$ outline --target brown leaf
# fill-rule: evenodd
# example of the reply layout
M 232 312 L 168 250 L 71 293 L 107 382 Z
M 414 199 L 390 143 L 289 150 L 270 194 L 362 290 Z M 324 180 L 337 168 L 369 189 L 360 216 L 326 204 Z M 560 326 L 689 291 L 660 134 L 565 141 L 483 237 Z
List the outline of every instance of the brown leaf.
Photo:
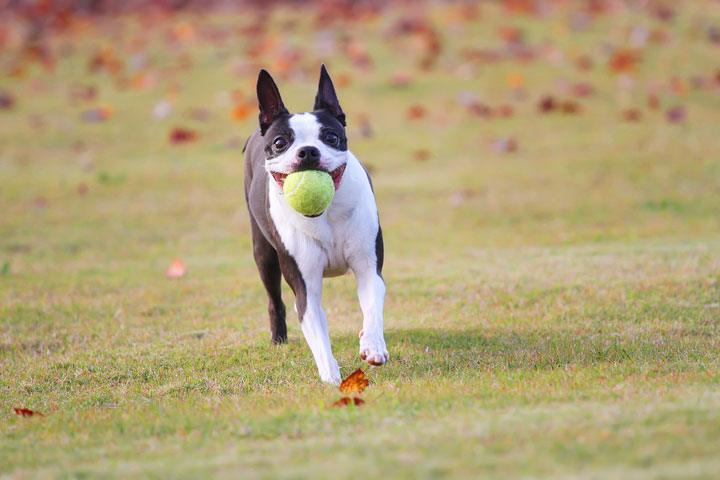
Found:
M 196 132 L 192 130 L 180 127 L 175 127 L 170 133 L 169 139 L 172 144 L 178 144 L 191 142 L 197 140 L 198 136 Z
M 547 113 L 551 112 L 557 108 L 557 103 L 555 99 L 551 95 L 547 95 L 542 98 L 538 104 L 538 110 L 542 113 Z
M 478 117 L 482 118 L 486 118 L 492 116 L 492 109 L 488 106 L 484 104 L 477 102 L 472 102 L 468 107 L 471 113 Z
M 340 384 L 339 389 L 341 392 L 349 394 L 352 393 L 362 393 L 369 384 L 369 379 L 367 379 L 364 372 L 359 368 L 350 375 Z
M 666 112 L 666 116 L 667 120 L 671 123 L 681 123 L 685 121 L 686 117 L 686 109 L 682 106 L 677 106 L 670 109 Z
M 45 415 L 39 412 L 31 410 L 26 408 L 20 407 L 16 407 L 15 406 L 14 411 L 17 415 L 21 415 L 23 417 L 44 416 L 46 416 Z
M 0 110 L 8 110 L 12 109 L 15 103 L 15 99 L 10 93 L 5 90 L 0 90 Z
M 655 95 L 649 95 L 647 98 L 647 107 L 650 109 L 655 110 L 659 109 L 660 105 L 660 103 L 659 98 Z
M 621 112 L 621 115 L 624 120 L 628 122 L 638 122 L 642 119 L 642 114 L 640 110 L 633 108 L 629 109 L 626 109 Z
M 419 149 L 421 150 L 416 150 L 413 154 L 413 160 L 417 162 L 424 162 L 429 160 L 431 156 L 431 152 L 427 149 Z
M 576 114 L 580 113 L 581 109 L 580 104 L 576 102 L 571 100 L 561 102 L 561 109 L 563 113 L 568 114 Z
M 184 276 L 186 272 L 186 268 L 182 259 L 177 259 L 171 262 L 169 268 L 165 272 L 165 276 L 168 278 L 180 278 Z
M 352 399 L 349 397 L 343 397 L 337 401 L 333 403 L 332 407 L 344 407 L 350 405 L 352 402 L 355 406 L 359 406 L 365 403 L 365 401 L 357 397 L 353 397 Z

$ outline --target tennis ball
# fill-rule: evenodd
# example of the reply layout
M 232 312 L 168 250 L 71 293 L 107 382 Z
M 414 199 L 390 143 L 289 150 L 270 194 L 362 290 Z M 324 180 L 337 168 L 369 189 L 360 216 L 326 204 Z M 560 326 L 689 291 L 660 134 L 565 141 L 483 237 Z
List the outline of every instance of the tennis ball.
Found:
M 306 216 L 317 216 L 327 209 L 332 201 L 335 191 L 333 179 L 329 173 L 323 171 L 311 170 L 307 170 L 289 174 L 285 179 L 283 187 L 285 201 L 296 211 Z

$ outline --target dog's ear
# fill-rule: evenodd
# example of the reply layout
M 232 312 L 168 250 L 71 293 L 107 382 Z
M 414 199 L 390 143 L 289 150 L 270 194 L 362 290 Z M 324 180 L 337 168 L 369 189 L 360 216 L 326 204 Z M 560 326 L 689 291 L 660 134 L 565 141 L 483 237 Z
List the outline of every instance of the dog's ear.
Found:
M 289 113 L 283 103 L 278 89 L 274 81 L 270 75 L 266 70 L 262 69 L 259 74 L 257 85 L 257 95 L 259 106 L 259 122 L 262 134 L 263 136 L 271 124 L 278 116 Z
M 341 108 L 331 79 L 326 69 L 324 64 L 322 64 L 320 73 L 319 86 L 315 101 L 314 110 L 321 110 L 326 111 L 336 118 L 343 126 L 346 126 L 345 114 L 343 112 Z

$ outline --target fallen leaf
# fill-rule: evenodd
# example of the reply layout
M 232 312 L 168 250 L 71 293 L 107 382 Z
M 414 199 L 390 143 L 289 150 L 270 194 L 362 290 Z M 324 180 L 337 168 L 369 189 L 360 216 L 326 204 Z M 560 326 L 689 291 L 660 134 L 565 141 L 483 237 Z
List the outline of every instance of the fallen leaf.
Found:
M 517 141 L 512 138 L 503 138 L 492 141 L 490 147 L 493 153 L 500 154 L 510 153 L 516 151 L 518 147 Z
M 231 118 L 236 121 L 243 121 L 251 113 L 252 109 L 249 104 L 240 104 L 235 106 L 232 110 L 231 114 Z
M 106 105 L 86 110 L 81 114 L 81 118 L 84 122 L 91 123 L 96 123 L 103 122 L 111 118 L 114 114 L 114 108 L 109 105 Z
M 209 109 L 203 108 L 195 108 L 190 111 L 190 115 L 194 120 L 202 122 L 206 122 L 212 119 L 212 113 Z
M 191 142 L 197 140 L 198 136 L 196 132 L 192 130 L 180 127 L 176 127 L 171 130 L 170 134 L 169 139 L 172 144 L 178 144 Z
M 561 109 L 563 113 L 568 114 L 576 114 L 580 113 L 581 109 L 580 104 L 572 100 L 568 100 L 561 103 Z
M 543 97 L 538 104 L 538 110 L 542 113 L 547 113 L 551 112 L 557 108 L 557 103 L 553 97 L 548 95 Z
M 426 112 L 425 108 L 420 105 L 413 105 L 409 107 L 406 112 L 407 119 L 419 119 L 425 116 Z
M 647 107 L 650 109 L 655 110 L 659 109 L 660 105 L 660 103 L 659 98 L 655 95 L 649 95 L 647 98 Z
M 496 113 L 498 117 L 505 118 L 509 118 L 514 116 L 514 108 L 512 105 L 504 104 L 503 105 L 499 105 L 496 110 Z
M 184 276 L 186 272 L 186 268 L 182 259 L 173 260 L 169 267 L 165 272 L 165 276 L 168 278 L 180 278 Z
M 359 368 L 350 375 L 340 384 L 339 389 L 342 393 L 350 394 L 353 393 L 362 393 L 369 384 L 369 379 L 367 379 L 364 372 Z
M 352 399 L 349 397 L 343 397 L 337 401 L 333 403 L 332 407 L 342 407 L 350 405 L 352 402 L 355 406 L 359 406 L 365 403 L 365 401 L 357 397 L 353 397 Z
M 369 138 L 373 136 L 373 130 L 368 118 L 366 115 L 361 115 L 358 119 L 360 134 L 364 138 Z
M 608 63 L 610 69 L 615 72 L 631 72 L 635 70 L 635 65 L 639 62 L 640 58 L 638 53 L 629 49 L 619 49 L 613 53 Z
M 0 90 L 0 110 L 9 110 L 14 107 L 15 101 L 14 97 L 8 92 L 4 90 Z
M 633 108 L 629 109 L 626 109 L 621 112 L 621 115 L 624 120 L 628 122 L 638 122 L 642 119 L 642 114 L 640 110 Z
M 667 120 L 671 123 L 681 123 L 685 121 L 687 115 L 686 110 L 683 106 L 677 106 L 672 108 L 671 108 L 666 112 L 666 116 Z
M 577 68 L 582 71 L 587 71 L 591 70 L 594 66 L 593 58 L 587 55 L 583 55 L 578 58 L 575 63 Z
M 47 198 L 41 196 L 36 198 L 33 203 L 34 203 L 34 207 L 38 209 L 44 209 L 48 207 L 49 206 L 49 202 Z
M 400 70 L 399 71 L 395 71 L 392 75 L 390 79 L 390 83 L 392 87 L 399 88 L 403 88 L 408 86 L 412 83 L 413 79 L 412 75 L 408 72 Z
M 429 150 L 425 149 L 419 149 L 421 150 L 416 150 L 413 154 L 413 160 L 417 162 L 424 162 L 429 160 L 431 156 L 431 152 Z
M 488 106 L 484 104 L 478 102 L 474 102 L 467 107 L 471 113 L 478 117 L 482 118 L 486 118 L 492 116 L 492 109 Z
M 572 92 L 574 96 L 581 97 L 585 97 L 595 94 L 595 89 L 591 84 L 585 83 L 577 83 L 572 86 Z
M 17 415 L 21 415 L 23 417 L 44 416 L 46 416 L 45 415 L 39 412 L 35 411 L 25 408 L 20 407 L 20 408 L 16 407 L 15 406 L 14 411 Z
M 334 76 L 334 85 L 338 87 L 338 88 L 342 88 L 347 87 L 351 85 L 353 79 L 351 75 L 347 73 L 340 73 L 335 75 Z
M 507 77 L 507 84 L 510 88 L 514 89 L 523 87 L 525 82 L 524 76 L 520 73 L 516 72 L 510 72 Z

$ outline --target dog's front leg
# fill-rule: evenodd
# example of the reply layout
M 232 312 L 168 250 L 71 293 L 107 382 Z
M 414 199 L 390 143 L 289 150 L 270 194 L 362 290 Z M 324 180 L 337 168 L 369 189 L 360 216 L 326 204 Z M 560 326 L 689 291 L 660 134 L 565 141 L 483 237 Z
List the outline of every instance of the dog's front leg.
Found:
M 318 259 L 317 251 L 310 254 L 298 255 L 300 262 L 286 254 L 281 257 L 281 266 L 285 277 L 296 295 L 295 306 L 301 324 L 301 328 L 315 360 L 322 381 L 337 385 L 342 381 L 338 364 L 332 353 L 326 315 L 321 304 L 323 269 L 316 261 L 306 259 Z
M 338 364 L 332 353 L 326 315 L 321 305 L 322 273 L 319 278 L 311 280 L 307 286 L 307 303 L 305 312 L 301 316 L 301 328 L 315 360 L 322 381 L 336 385 L 340 384 L 341 378 Z
M 385 283 L 373 265 L 355 270 L 355 274 L 358 282 L 358 296 L 363 314 L 363 329 L 360 333 L 359 352 L 362 359 L 373 365 L 378 366 L 384 364 L 389 357 L 383 334 L 383 311 L 385 291 Z

